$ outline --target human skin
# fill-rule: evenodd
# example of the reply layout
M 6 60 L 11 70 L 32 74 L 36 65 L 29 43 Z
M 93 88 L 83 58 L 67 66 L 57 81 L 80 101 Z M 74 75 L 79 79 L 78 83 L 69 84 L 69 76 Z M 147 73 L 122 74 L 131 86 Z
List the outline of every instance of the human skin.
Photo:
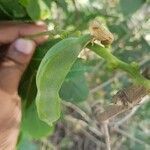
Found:
M 15 149 L 19 133 L 21 118 L 21 100 L 19 96 L 18 95 L 18 88 L 21 77 L 27 66 L 28 65 L 37 45 L 43 43 L 47 38 L 47 36 L 41 36 L 32 40 L 29 40 L 24 38 L 25 36 L 34 34 L 39 32 L 43 32 L 47 30 L 47 26 L 42 22 L 38 22 L 37 24 L 32 24 L 12 22 L 0 22 L 0 54 L 5 52 L 7 54 L 1 58 L 0 56 L 0 150 L 13 150 Z

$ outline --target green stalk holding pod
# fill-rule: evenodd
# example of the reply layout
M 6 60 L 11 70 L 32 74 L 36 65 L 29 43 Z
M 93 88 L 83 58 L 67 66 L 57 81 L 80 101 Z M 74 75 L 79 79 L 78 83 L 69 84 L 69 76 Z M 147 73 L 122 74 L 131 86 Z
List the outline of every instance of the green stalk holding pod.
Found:
M 47 53 L 43 59 L 39 67 L 36 78 L 36 82 L 38 91 L 37 94 L 36 99 L 36 103 L 38 114 L 40 119 L 46 122 L 47 124 L 52 125 L 52 123 L 59 119 L 61 110 L 60 102 L 59 91 L 63 82 L 65 78 L 79 54 L 83 48 L 91 38 L 91 36 L 89 35 L 85 35 L 78 38 L 68 38 L 61 41 L 52 47 Z

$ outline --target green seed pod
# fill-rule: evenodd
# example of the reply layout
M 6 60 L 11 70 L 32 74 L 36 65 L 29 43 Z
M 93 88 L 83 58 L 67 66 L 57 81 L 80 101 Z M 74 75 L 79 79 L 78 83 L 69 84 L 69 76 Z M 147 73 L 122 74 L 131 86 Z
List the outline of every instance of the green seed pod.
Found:
M 80 52 L 88 41 L 91 39 L 90 35 L 84 35 L 86 36 L 82 36 L 79 38 L 68 38 L 61 41 L 52 47 L 47 53 L 41 63 L 38 70 L 37 74 L 36 81 L 38 92 L 36 98 L 36 102 L 38 114 L 40 118 L 40 119 L 44 121 L 50 125 L 60 117 L 60 104 L 59 91 L 63 82 L 71 67 L 77 58 Z

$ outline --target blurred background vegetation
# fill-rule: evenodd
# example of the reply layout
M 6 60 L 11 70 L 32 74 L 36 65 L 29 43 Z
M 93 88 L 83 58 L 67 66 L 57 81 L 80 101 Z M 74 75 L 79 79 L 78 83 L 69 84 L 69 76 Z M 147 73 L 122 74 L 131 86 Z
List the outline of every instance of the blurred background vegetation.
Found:
M 29 134 L 22 134 L 18 149 L 23 150 L 101 150 L 105 150 L 106 148 L 104 137 L 104 125 L 97 122 L 93 113 L 92 112 L 93 107 L 101 109 L 111 103 L 112 96 L 120 89 L 126 87 L 131 83 L 131 79 L 123 71 L 113 71 L 107 66 L 106 62 L 87 49 L 85 49 L 80 55 L 78 59 L 67 76 L 60 91 L 60 95 L 63 100 L 62 105 L 62 110 L 63 110 L 61 118 L 49 132 L 48 137 L 40 139 L 36 138 L 32 138 Z M 58 37 L 65 38 L 69 36 L 78 36 L 81 34 L 88 33 L 88 26 L 90 21 L 96 18 L 106 25 L 114 35 L 115 39 L 114 43 L 112 45 L 112 51 L 114 55 L 127 62 L 135 61 L 139 63 L 142 69 L 145 65 L 150 65 L 150 35 L 149 31 L 150 25 L 150 4 L 149 0 L 43 0 L 49 8 L 49 16 L 42 14 L 42 17 L 48 17 L 47 22 L 49 29 L 53 29 L 58 32 Z M 112 150 L 150 150 L 150 108 L 149 97 L 146 97 L 146 100 L 144 104 L 116 117 L 110 121 L 108 127 L 109 127 L 111 146 Z M 5 9 L 4 0 L 1 0 L 0 11 L 0 18 L 3 19 L 12 20 L 12 17 L 18 20 L 22 19 L 35 18 L 34 9 L 36 13 L 39 8 L 33 5 L 28 11 L 32 10 L 28 17 L 19 7 L 16 9 L 12 9 L 15 4 L 16 0 L 7 0 L 9 8 Z M 28 118 L 29 124 L 24 125 L 32 132 L 36 132 L 37 136 L 43 130 L 40 126 L 35 128 L 36 120 L 32 118 Z M 28 111 L 29 115 L 35 112 L 35 108 Z M 56 43 L 58 39 L 52 39 L 52 45 Z

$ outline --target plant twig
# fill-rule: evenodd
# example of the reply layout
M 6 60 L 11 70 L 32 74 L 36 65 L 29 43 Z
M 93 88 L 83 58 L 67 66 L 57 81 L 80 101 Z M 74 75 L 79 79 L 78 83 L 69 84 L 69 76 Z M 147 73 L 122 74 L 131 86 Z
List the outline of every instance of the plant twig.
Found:
M 96 113 L 96 117 L 99 122 L 102 122 L 108 119 L 110 119 L 123 112 L 130 109 L 139 103 L 142 99 L 144 97 L 149 93 L 150 93 L 150 91 L 141 86 L 133 85 L 125 89 L 126 91 L 126 93 L 128 97 L 131 101 L 127 106 L 121 103 L 120 105 L 120 103 L 124 97 L 120 97 L 120 95 L 118 95 L 118 92 L 114 97 L 115 101 L 117 98 L 118 103 L 116 104 L 109 105 L 105 110 L 105 111 L 98 113 Z
M 118 91 L 113 97 L 113 101 L 117 104 L 110 105 L 104 110 L 106 111 L 95 113 L 96 117 L 99 122 L 102 122 L 115 116 L 131 108 L 132 108 L 141 102 L 144 97 L 149 94 L 150 94 L 150 89 L 146 89 L 145 87 L 137 85 L 131 85 L 125 89 Z M 146 70 L 146 73 L 145 71 L 142 73 L 144 77 L 148 78 L 149 80 L 150 76 L 149 71 L 148 72 L 149 68 L 145 68 Z
M 72 126 L 74 126 L 76 130 L 80 131 L 80 130 L 85 132 L 85 130 L 87 134 L 88 132 L 88 136 L 89 135 L 88 131 L 87 131 L 88 129 L 91 133 L 95 134 L 93 135 L 89 134 L 91 135 L 92 138 L 95 137 L 93 138 L 98 140 L 96 141 L 98 141 L 102 143 L 103 145 L 105 144 L 101 141 L 99 141 L 94 135 L 96 135 L 98 137 L 101 139 L 103 135 L 99 130 L 96 130 L 96 133 L 92 126 L 88 126 L 90 125 L 84 121 L 73 117 L 69 115 L 65 115 L 64 119 L 68 122 L 70 122 Z
M 42 139 L 41 141 L 43 145 L 42 148 L 42 150 L 45 150 L 46 148 L 47 146 L 47 148 L 52 150 L 56 150 L 55 146 L 49 141 L 47 140 L 49 139 Z
M 103 126 L 105 139 L 106 146 L 106 150 L 111 150 L 110 138 L 109 134 L 108 125 L 108 120 L 107 120 L 103 122 Z
M 150 148 L 150 145 L 141 140 L 136 138 L 137 137 L 134 137 L 126 132 L 122 130 L 119 128 L 112 128 L 112 129 L 121 134 L 124 136 L 125 136 L 138 143 L 146 146 Z
M 88 122 L 92 121 L 91 120 L 89 116 L 82 110 L 77 106 L 72 103 L 64 101 L 62 101 L 62 103 L 64 106 L 69 107 L 76 111 L 78 113 Z
M 114 78 L 112 78 L 103 83 L 98 86 L 97 86 L 94 88 L 90 90 L 91 95 L 92 94 L 96 92 L 109 84 L 114 81 Z
M 56 34 L 54 30 L 50 30 L 50 31 L 41 32 L 29 35 L 23 37 L 29 39 L 33 39 L 37 37 L 47 35 L 51 36 L 55 36 L 55 34 Z
M 82 116 L 84 120 L 88 122 L 87 124 L 85 121 L 84 126 L 86 123 L 86 127 L 88 125 L 89 130 L 93 133 L 99 137 L 103 136 L 102 135 L 102 134 L 97 128 L 90 125 L 90 123 L 93 123 L 93 120 L 89 118 L 89 116 L 83 111 L 78 107 L 72 103 L 64 101 L 62 101 L 62 104 L 73 109 Z M 74 119 L 76 119 L 75 117 Z M 83 121 L 82 119 L 81 121 Z
M 142 102 L 138 105 L 133 108 L 130 112 L 131 113 L 129 113 L 123 118 L 117 122 L 115 122 L 115 125 L 116 127 L 121 126 L 121 125 L 132 117 L 140 107 L 142 103 L 146 103 L 149 99 L 149 96 L 145 96 L 142 100 Z

